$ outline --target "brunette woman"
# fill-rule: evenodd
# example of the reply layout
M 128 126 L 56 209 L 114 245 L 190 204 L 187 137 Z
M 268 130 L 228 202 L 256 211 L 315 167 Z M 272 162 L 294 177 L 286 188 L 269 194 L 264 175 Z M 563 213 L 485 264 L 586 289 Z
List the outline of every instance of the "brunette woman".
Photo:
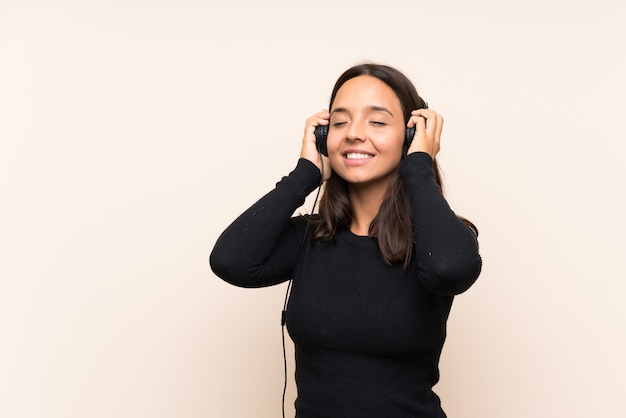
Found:
M 349 69 L 339 77 L 331 95 L 329 109 L 307 118 L 300 156 L 295 169 L 278 183 L 276 187 L 236 219 L 220 236 L 210 257 L 212 270 L 226 282 L 245 287 L 262 287 L 293 280 L 285 318 L 288 330 L 295 345 L 297 398 L 295 404 L 297 418 L 362 417 L 388 418 L 445 417 L 439 398 L 432 389 L 439 379 L 438 362 L 446 334 L 446 323 L 454 296 L 466 291 L 476 280 L 481 270 L 476 227 L 453 212 L 443 196 L 437 159 L 444 118 L 426 105 L 411 82 L 397 70 L 386 65 L 362 64 Z M 324 180 L 325 184 L 318 215 L 307 217 L 292 214 Z M 315 128 L 327 125 L 326 155 L 319 152 Z M 406 138 L 407 127 L 416 130 Z

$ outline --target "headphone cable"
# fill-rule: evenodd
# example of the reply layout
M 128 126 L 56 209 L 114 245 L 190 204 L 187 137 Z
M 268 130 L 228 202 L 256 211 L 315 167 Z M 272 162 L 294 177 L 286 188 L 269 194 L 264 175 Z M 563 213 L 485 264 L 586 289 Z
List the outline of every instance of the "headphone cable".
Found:
M 283 355 L 284 377 L 284 382 L 282 396 L 282 418 L 285 418 L 285 403 L 287 384 L 288 379 L 287 372 L 286 347 L 285 338 L 286 310 L 292 287 L 293 278 L 289 278 L 281 315 L 281 327 L 282 347 Z M 302 253 L 310 226 L 313 213 L 317 204 L 324 179 L 324 161 L 321 152 L 319 152 L 319 156 L 321 163 L 321 177 L 320 181 L 311 211 L 309 214 L 308 219 L 303 238 L 298 255 L 298 260 Z

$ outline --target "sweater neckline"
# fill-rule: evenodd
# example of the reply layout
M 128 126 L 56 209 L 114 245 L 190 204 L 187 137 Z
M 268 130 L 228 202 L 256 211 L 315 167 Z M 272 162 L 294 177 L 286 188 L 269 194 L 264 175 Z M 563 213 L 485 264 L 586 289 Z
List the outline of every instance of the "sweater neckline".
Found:
M 348 229 L 340 232 L 337 238 L 338 238 L 352 245 L 367 247 L 372 247 L 378 245 L 376 239 L 372 237 L 357 235 Z

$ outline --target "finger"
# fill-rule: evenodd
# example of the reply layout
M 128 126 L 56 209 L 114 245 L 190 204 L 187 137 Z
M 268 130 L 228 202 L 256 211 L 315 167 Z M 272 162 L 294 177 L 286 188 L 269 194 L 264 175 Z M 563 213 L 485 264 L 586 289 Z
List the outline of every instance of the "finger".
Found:
M 416 129 L 416 133 L 411 147 L 412 151 L 422 151 L 428 153 L 434 158 L 440 149 L 440 138 L 442 130 L 443 121 L 443 117 L 436 112 L 430 109 L 419 109 L 411 112 L 411 116 L 409 124 L 415 124 Z
M 424 124 L 424 129 L 428 128 L 431 124 L 429 120 L 433 118 L 434 116 L 435 115 L 427 111 L 427 109 L 419 109 L 417 110 L 412 111 L 412 120 L 413 118 L 416 122 L 423 122 Z
M 436 112 L 431 109 L 419 109 L 412 111 L 412 116 L 419 116 L 426 119 L 427 123 L 427 127 L 428 126 L 437 122 L 436 120 L 437 116 L 439 116 Z M 434 123 L 429 123 L 429 122 L 433 122 Z
M 442 131 L 443 125 L 443 117 L 439 114 L 435 112 L 428 112 L 431 113 L 427 115 L 427 128 L 428 132 L 436 137 L 440 136 Z
M 320 115 L 320 116 L 317 120 L 317 125 L 328 125 L 330 121 L 329 122 L 329 118 L 324 115 Z
M 433 155 L 432 153 L 433 159 L 437 155 L 441 148 L 441 135 L 443 127 L 443 118 L 440 114 L 436 114 L 431 117 L 432 125 L 432 130 L 428 135 L 432 135 L 433 147 Z
M 443 126 L 443 117 L 436 112 L 430 109 L 419 109 L 421 110 L 420 114 L 426 118 L 426 131 L 428 135 L 432 135 L 434 140 L 439 141 L 442 132 Z
M 320 112 L 315 114 L 307 119 L 305 125 L 305 134 L 310 134 L 312 135 L 316 127 L 322 125 L 328 125 L 329 123 L 330 114 L 326 109 Z
M 435 133 L 435 136 L 439 142 L 441 136 L 443 127 L 444 121 L 443 117 L 441 115 L 437 114 L 436 117 L 437 121 Z
M 423 136 L 424 135 L 426 131 L 427 123 L 426 118 L 420 115 L 421 116 L 415 116 L 411 118 L 414 120 L 416 130 L 416 134 L 418 133 Z

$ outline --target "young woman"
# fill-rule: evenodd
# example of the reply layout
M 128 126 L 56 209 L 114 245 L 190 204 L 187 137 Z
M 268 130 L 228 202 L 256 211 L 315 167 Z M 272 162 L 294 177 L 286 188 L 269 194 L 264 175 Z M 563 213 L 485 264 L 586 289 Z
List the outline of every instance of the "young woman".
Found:
M 341 75 L 332 91 L 329 108 L 307 119 L 300 157 L 295 169 L 271 191 L 240 216 L 221 234 L 209 259 L 214 272 L 225 281 L 243 287 L 269 286 L 293 279 L 286 315 L 286 326 L 295 344 L 297 399 L 295 403 L 297 418 L 339 417 L 414 418 L 446 417 L 432 388 L 439 379 L 438 362 L 446 334 L 446 323 L 454 296 L 470 288 L 482 270 L 475 229 L 471 223 L 455 215 L 444 198 L 437 163 L 443 119 L 420 98 L 411 82 L 397 70 L 386 65 L 364 64 L 349 69 Z M 292 215 L 304 202 L 305 197 L 322 183 L 326 182 L 318 213 L 310 218 Z M 315 127 L 328 126 L 327 157 L 317 150 Z M 407 128 L 415 128 L 415 134 L 406 138 Z

